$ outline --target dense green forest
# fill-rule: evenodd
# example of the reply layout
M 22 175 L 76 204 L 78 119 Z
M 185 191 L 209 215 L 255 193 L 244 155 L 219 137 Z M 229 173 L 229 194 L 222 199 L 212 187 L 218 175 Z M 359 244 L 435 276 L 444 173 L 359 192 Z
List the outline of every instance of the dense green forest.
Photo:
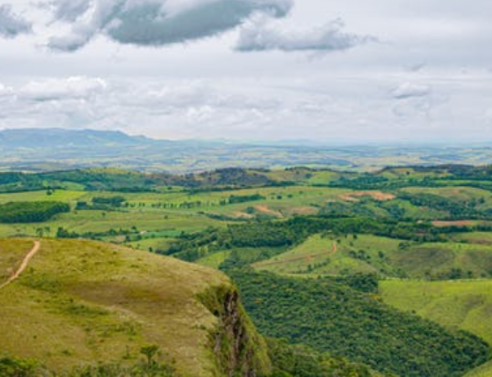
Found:
M 376 376 L 376 373 L 368 367 L 362 364 L 351 362 L 345 358 L 341 357 L 334 357 L 329 353 L 316 351 L 312 348 L 304 345 L 290 345 L 287 340 L 281 339 L 267 338 L 269 353 L 273 366 L 273 373 L 271 377 L 369 377 Z M 384 375 L 377 373 L 378 377 L 391 377 L 396 375 L 390 374 Z
M 333 279 L 301 279 L 282 277 L 266 273 L 257 273 L 240 270 L 228 271 L 240 288 L 244 304 L 246 309 L 261 332 L 268 336 L 287 339 L 292 344 L 305 344 L 319 351 L 325 351 L 337 356 L 345 356 L 352 360 L 368 365 L 378 371 L 409 377 L 446 377 L 461 376 L 468 370 L 485 362 L 489 356 L 488 345 L 479 338 L 471 334 L 459 331 L 451 331 L 415 315 L 400 312 L 382 303 L 375 294 L 369 294 L 357 291 Z
M 12 202 L 0 206 L 0 222 L 7 223 L 30 223 L 47 221 L 55 215 L 60 213 L 69 212 L 71 207 L 68 204 L 60 202 Z

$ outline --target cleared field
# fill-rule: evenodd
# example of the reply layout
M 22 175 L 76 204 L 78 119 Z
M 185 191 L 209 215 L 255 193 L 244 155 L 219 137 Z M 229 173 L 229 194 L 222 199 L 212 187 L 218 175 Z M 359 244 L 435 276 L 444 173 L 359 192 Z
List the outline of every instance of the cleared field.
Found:
M 436 279 L 440 280 L 489 277 L 492 273 L 492 245 L 479 245 L 464 243 L 449 242 L 443 243 L 425 243 L 421 244 L 371 235 L 350 235 L 345 237 L 323 236 L 319 234 L 311 237 L 302 244 L 268 260 L 253 265 L 257 269 L 283 274 L 320 274 L 337 275 L 351 273 L 365 273 L 376 272 L 383 276 L 394 277 Z
M 402 271 L 404 277 L 415 278 L 420 278 L 447 279 L 487 277 L 492 273 L 492 246 L 461 243 L 445 242 L 447 243 L 426 243 L 403 248 L 394 253 L 390 257 L 390 263 L 397 269 Z
M 387 280 L 380 283 L 380 293 L 383 301 L 396 308 L 406 311 L 413 311 L 422 317 L 427 318 L 445 326 L 467 330 L 485 339 L 488 343 L 492 345 L 492 280 L 454 281 L 442 281 L 438 282 Z
M 24 192 L 18 193 L 0 194 L 0 204 L 4 203 L 13 202 L 38 201 L 55 201 L 70 202 L 75 201 L 87 195 L 87 193 L 83 191 L 54 190 L 52 194 L 48 196 L 47 191 Z
M 224 222 L 212 219 L 204 215 L 189 213 L 177 213 L 170 211 L 147 211 L 143 210 L 115 211 L 74 211 L 54 217 L 52 220 L 42 223 L 20 224 L 0 224 L 0 237 L 23 236 L 34 236 L 39 235 L 38 229 L 43 229 L 43 236 L 55 236 L 57 229 L 62 227 L 72 232 L 82 233 L 91 232 L 96 233 L 107 232 L 113 228 L 114 230 L 136 228 L 140 231 L 176 231 L 173 233 L 189 232 L 203 229 L 212 226 L 223 226 Z
M 472 243 L 470 244 L 487 245 L 492 245 L 492 233 L 490 232 L 471 232 L 467 233 L 458 233 L 452 236 L 454 240 L 462 242 L 462 241 Z
M 174 229 L 186 232 L 191 232 L 211 226 L 224 226 L 230 220 L 258 218 L 276 218 L 316 214 L 320 206 L 331 200 L 340 200 L 341 195 L 347 194 L 351 190 L 304 186 L 294 186 L 292 187 L 273 187 L 200 193 L 195 194 L 174 189 L 160 193 L 136 193 L 90 192 L 57 190 L 50 196 L 44 191 L 9 194 L 0 194 L 0 203 L 20 201 L 59 201 L 69 203 L 73 208 L 72 212 L 55 217 L 50 221 L 39 224 L 0 224 L 0 237 L 23 236 L 55 236 L 57 228 L 62 227 L 72 232 L 82 233 L 91 232 L 106 232 L 112 229 L 127 229 L 135 227 L 143 231 L 168 231 Z M 124 197 L 127 203 L 124 207 L 114 210 L 74 210 L 77 200 L 89 203 L 96 197 L 109 198 L 117 195 Z M 228 203 L 230 196 L 251 196 L 259 195 L 265 199 L 233 204 Z M 41 234 L 39 228 L 44 228 Z
M 410 193 L 419 193 L 432 194 L 451 199 L 457 199 L 463 201 L 470 201 L 474 200 L 477 201 L 477 209 L 486 209 L 492 207 L 492 192 L 482 189 L 470 187 L 454 186 L 449 186 L 447 187 L 432 188 L 430 187 L 414 187 L 404 188 L 403 191 Z
M 269 271 L 284 274 L 321 274 L 336 275 L 345 273 L 366 272 L 373 272 L 390 273 L 392 268 L 386 261 L 386 254 L 397 250 L 401 241 L 393 239 L 369 235 L 350 236 L 337 238 L 330 236 L 314 235 L 302 244 L 280 255 L 254 265 L 255 269 Z

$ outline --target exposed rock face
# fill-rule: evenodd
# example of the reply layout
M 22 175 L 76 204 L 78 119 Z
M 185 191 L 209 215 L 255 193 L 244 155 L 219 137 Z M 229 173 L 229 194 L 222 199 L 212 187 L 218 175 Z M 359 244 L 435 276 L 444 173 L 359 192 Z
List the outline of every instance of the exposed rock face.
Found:
M 209 310 L 218 317 L 218 324 L 210 339 L 219 369 L 228 377 L 260 377 L 271 374 L 271 363 L 268 357 L 266 344 L 263 339 L 257 332 L 243 308 L 240 302 L 239 295 L 235 287 L 222 285 L 213 291 L 209 291 L 200 297 Z

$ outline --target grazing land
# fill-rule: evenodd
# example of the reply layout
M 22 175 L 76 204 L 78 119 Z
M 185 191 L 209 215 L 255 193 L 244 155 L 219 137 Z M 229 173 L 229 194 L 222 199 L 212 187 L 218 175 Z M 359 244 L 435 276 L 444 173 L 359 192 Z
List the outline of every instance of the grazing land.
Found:
M 264 335 L 288 339 L 289 344 L 270 339 L 269 359 L 277 369 L 296 377 L 310 377 L 305 368 L 301 371 L 283 363 L 283 354 L 303 361 L 323 375 L 328 359 L 342 376 L 361 376 L 382 374 L 404 376 L 462 376 L 486 368 L 492 337 L 490 331 L 492 260 L 492 168 L 457 165 L 429 167 L 392 167 L 373 172 L 359 173 L 301 167 L 274 170 L 233 168 L 179 175 L 97 168 L 33 173 L 0 173 L 0 207 L 14 213 L 14 221 L 0 217 L 0 236 L 5 238 L 0 249 L 0 279 L 5 282 L 22 262 L 34 239 L 41 239 L 41 250 L 18 280 L 3 289 L 19 289 L 19 308 L 29 303 L 33 315 L 45 310 L 51 324 L 37 337 L 46 337 L 55 324 L 63 326 L 70 313 L 60 313 L 72 304 L 86 306 L 90 312 L 101 310 L 105 312 L 67 324 L 67 338 L 52 343 L 53 354 L 31 354 L 53 367 L 73 365 L 74 360 L 89 360 L 95 352 L 107 352 L 108 360 L 121 357 L 121 344 L 127 344 L 134 358 L 143 343 L 153 341 L 179 361 L 185 348 L 164 335 L 150 339 L 145 326 L 165 326 L 165 317 L 145 312 L 132 336 L 114 331 L 105 338 L 105 328 L 119 328 L 122 316 L 138 307 L 124 308 L 124 313 L 113 313 L 113 303 L 82 295 L 94 291 L 91 284 L 108 284 L 117 293 L 121 284 L 112 280 L 124 277 L 136 285 L 149 283 L 147 276 L 163 272 L 171 281 L 152 284 L 148 301 L 166 294 L 151 289 L 172 285 L 171 295 L 185 294 L 173 286 L 190 275 L 210 276 L 212 282 L 227 278 L 212 269 L 223 271 L 234 279 L 254 323 Z M 174 278 L 169 266 L 186 266 L 175 258 L 205 266 L 186 267 L 188 272 Z M 61 347 L 83 333 L 82 348 Z M 186 317 L 185 322 L 203 330 L 201 319 Z M 26 332 L 38 327 L 42 320 L 32 317 Z M 12 338 L 12 354 L 31 357 L 16 347 Z M 201 359 L 196 353 L 196 371 L 210 359 Z M 425 343 L 425 357 L 411 353 Z M 345 334 L 353 334 L 354 344 L 345 344 Z M 14 322 L 20 311 L 5 317 Z M 190 328 L 181 341 L 192 338 Z M 401 339 L 401 344 L 391 346 L 394 338 Z M 390 348 L 370 345 L 373 340 Z M 42 274 L 44 267 L 57 273 Z M 466 353 L 458 344 L 469 344 Z M 258 356 L 265 361 L 265 350 Z M 395 349 L 404 350 L 397 357 Z M 191 276 L 190 283 L 200 281 Z
M 223 332 L 225 337 L 229 336 L 220 316 L 222 311 L 221 302 L 234 292 L 234 288 L 228 279 L 218 272 L 175 260 L 117 246 L 90 241 L 68 240 L 41 240 L 41 250 L 32 258 L 26 271 L 16 281 L 0 290 L 0 305 L 2 342 L 1 350 L 17 356 L 42 360 L 49 369 L 58 371 L 84 363 L 111 362 L 129 363 L 139 357 L 139 350 L 149 344 L 155 344 L 168 353 L 167 358 L 175 360 L 180 375 L 193 376 L 217 375 L 223 372 L 220 360 L 224 355 L 215 352 L 211 334 Z M 268 368 L 266 348 L 245 316 L 235 325 L 244 326 L 243 331 L 248 331 L 249 340 L 235 339 L 246 342 L 242 346 L 258 350 L 248 361 L 250 367 L 265 372 Z M 9 250 L 19 249 L 26 253 L 26 240 L 0 240 L 1 255 L 19 255 Z M 233 307 L 241 317 L 242 307 Z M 2 260 L 2 267 L 8 266 L 8 261 Z

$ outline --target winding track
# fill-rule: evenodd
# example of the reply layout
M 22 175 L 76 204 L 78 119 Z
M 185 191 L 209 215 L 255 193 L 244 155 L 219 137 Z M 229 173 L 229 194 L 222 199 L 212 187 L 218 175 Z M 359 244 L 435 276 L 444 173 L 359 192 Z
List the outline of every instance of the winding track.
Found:
M 19 277 L 27 267 L 30 261 L 36 254 L 39 250 L 41 245 L 40 241 L 34 241 L 34 245 L 30 252 L 25 256 L 20 267 L 19 268 L 6 282 L 0 285 L 0 290 L 2 289 L 11 283 L 15 280 L 19 278 Z

